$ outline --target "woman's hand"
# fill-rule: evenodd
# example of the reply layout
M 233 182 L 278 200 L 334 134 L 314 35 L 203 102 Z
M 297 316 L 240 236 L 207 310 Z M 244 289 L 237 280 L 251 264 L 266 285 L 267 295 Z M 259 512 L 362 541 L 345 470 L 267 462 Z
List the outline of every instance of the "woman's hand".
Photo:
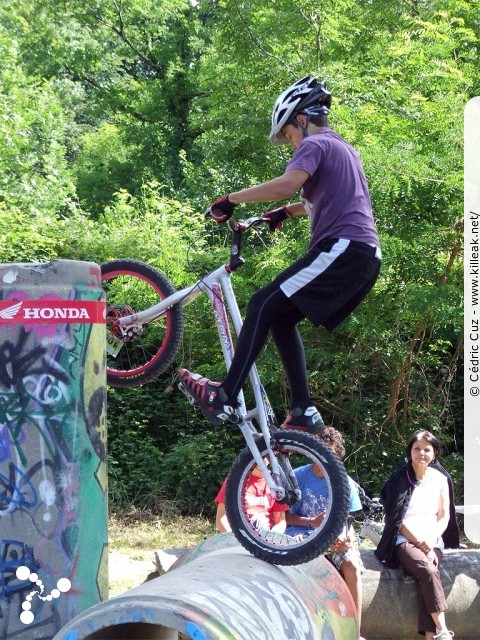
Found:
M 431 557 L 428 554 L 433 553 L 436 559 L 436 554 L 433 552 L 434 544 L 432 541 L 423 540 L 419 540 L 416 545 L 420 550 L 424 552 L 427 557 Z
M 436 565 L 438 564 L 438 557 L 433 548 L 426 554 L 428 559 Z
M 415 546 L 426 555 L 430 550 L 431 548 L 427 541 L 425 540 L 417 540 L 417 542 Z
M 431 550 L 431 548 L 427 541 L 422 540 L 418 540 L 415 546 L 426 554 Z

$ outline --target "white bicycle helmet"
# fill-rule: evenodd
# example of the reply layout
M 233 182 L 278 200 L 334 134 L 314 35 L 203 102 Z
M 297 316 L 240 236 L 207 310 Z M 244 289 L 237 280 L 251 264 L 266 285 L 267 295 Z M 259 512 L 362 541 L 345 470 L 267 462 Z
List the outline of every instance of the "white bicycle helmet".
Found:
M 306 76 L 293 84 L 282 93 L 280 94 L 275 103 L 272 114 L 272 128 L 269 136 L 271 143 L 275 146 L 289 143 L 288 139 L 281 133 L 282 128 L 295 117 L 296 114 L 304 112 L 308 115 L 317 115 L 321 113 L 328 114 L 331 101 L 331 94 L 326 88 L 325 84 L 310 76 Z

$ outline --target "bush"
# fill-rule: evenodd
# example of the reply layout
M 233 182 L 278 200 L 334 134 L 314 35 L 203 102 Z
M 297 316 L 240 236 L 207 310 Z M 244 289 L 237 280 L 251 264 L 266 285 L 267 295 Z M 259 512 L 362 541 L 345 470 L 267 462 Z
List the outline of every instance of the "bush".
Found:
M 214 499 L 236 456 L 241 449 L 237 442 L 238 434 L 222 434 L 218 432 L 208 431 L 192 437 L 185 441 L 179 441 L 172 447 L 171 451 L 164 456 L 160 475 L 162 488 L 174 501 L 184 515 L 197 514 L 214 515 Z
M 112 438 L 108 446 L 109 478 L 109 494 L 110 508 L 115 512 L 134 506 L 146 507 L 151 509 L 155 502 L 155 498 L 160 492 L 159 472 L 162 466 L 163 453 L 154 444 L 151 437 L 146 433 L 145 425 L 138 424 L 125 430 L 120 437 Z

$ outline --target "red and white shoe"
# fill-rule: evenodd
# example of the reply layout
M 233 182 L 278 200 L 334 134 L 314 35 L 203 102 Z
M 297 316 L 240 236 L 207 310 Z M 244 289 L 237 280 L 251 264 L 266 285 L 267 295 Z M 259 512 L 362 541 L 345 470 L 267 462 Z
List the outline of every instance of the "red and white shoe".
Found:
M 326 427 L 320 413 L 318 411 L 313 405 L 307 408 L 302 408 L 298 407 L 290 410 L 284 422 L 281 426 L 281 429 L 292 430 L 297 430 L 307 432 L 311 434 L 318 434 Z
M 210 421 L 214 425 L 218 425 L 227 420 L 234 414 L 234 407 L 229 404 L 226 395 L 219 382 L 214 382 L 196 373 L 192 373 L 185 369 L 181 369 L 179 372 L 180 381 L 179 388 L 187 397 L 192 404 L 198 405 L 204 414 Z

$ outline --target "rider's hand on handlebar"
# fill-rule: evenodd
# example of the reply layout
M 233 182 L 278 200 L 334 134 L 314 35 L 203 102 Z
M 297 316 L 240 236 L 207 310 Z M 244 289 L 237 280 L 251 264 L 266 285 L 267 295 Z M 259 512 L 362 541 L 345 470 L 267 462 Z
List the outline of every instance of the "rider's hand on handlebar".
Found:
M 283 225 L 283 221 L 290 217 L 291 217 L 285 205 L 283 207 L 266 212 L 262 214 L 262 218 L 265 218 L 268 222 L 270 230 L 273 232 L 277 229 L 281 229 Z
M 237 205 L 229 201 L 228 195 L 217 200 L 210 205 L 210 217 L 218 223 L 222 223 L 226 221 L 231 218 L 234 209 Z

